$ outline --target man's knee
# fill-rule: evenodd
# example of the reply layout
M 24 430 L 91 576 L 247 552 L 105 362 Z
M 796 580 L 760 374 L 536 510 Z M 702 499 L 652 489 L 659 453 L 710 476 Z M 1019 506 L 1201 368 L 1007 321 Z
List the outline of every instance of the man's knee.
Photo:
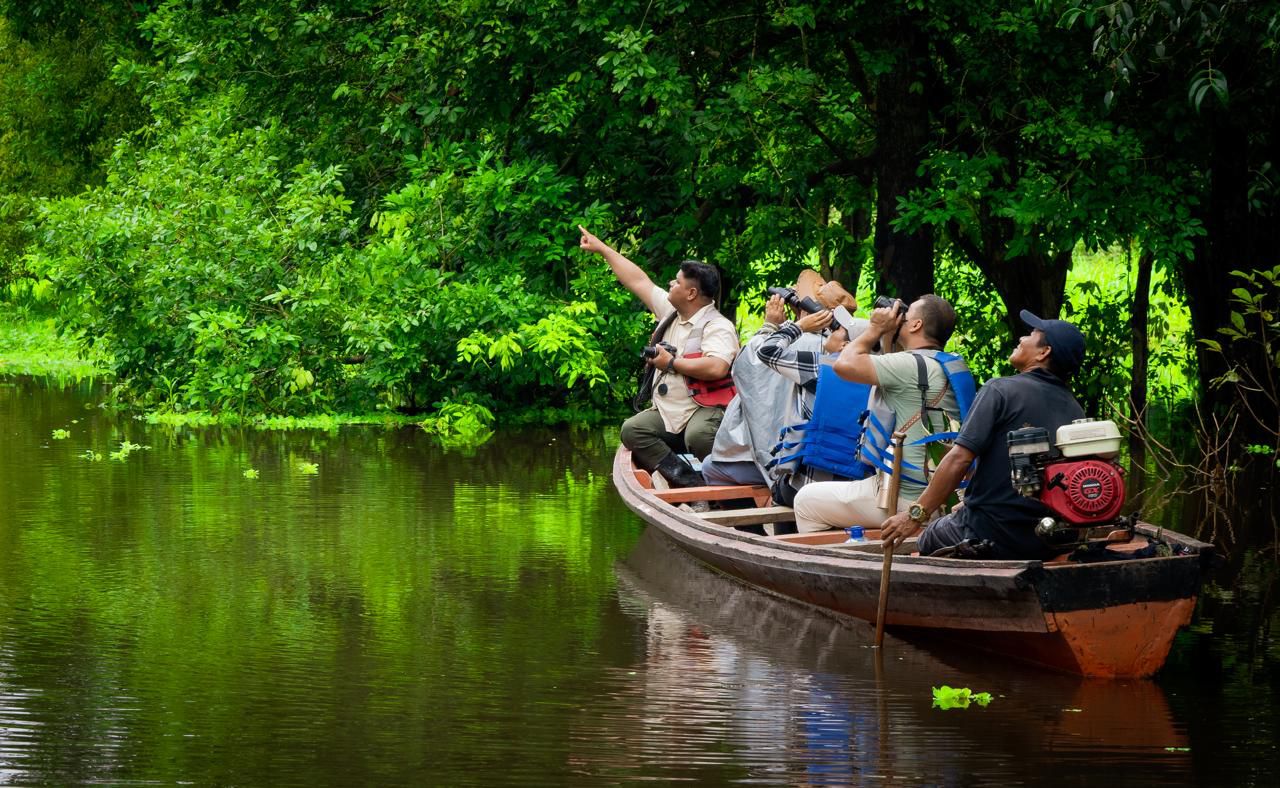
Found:
M 722 408 L 713 408 L 711 413 L 707 413 L 701 418 L 690 421 L 685 430 L 684 439 L 689 452 L 701 460 L 710 455 L 718 428 L 722 420 L 724 412 Z
M 639 446 L 651 441 L 655 437 L 645 413 L 640 413 L 629 418 L 623 422 L 620 432 L 620 440 L 626 448 L 634 450 Z
M 918 539 L 917 549 L 921 556 L 928 556 L 941 549 L 951 547 L 973 537 L 973 532 L 965 525 L 957 521 L 954 513 L 939 518 L 928 525 Z

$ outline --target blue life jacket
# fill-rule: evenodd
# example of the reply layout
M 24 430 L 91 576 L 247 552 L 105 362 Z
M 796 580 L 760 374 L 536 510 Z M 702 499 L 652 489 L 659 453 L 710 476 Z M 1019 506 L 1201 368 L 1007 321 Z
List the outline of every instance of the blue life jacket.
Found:
M 871 475 L 875 469 L 858 459 L 858 450 L 863 430 L 861 419 L 866 412 L 873 387 L 867 384 L 850 382 L 836 374 L 833 364 L 838 356 L 831 354 L 821 358 L 812 415 L 809 421 L 781 429 L 779 442 L 773 449 L 774 458 L 767 467 L 782 472 L 794 471 L 802 465 L 825 471 L 847 479 L 861 479 Z
M 893 462 L 892 436 L 896 428 L 896 415 L 882 398 L 873 397 L 863 417 L 861 441 L 858 451 L 858 460 L 875 469 L 891 474 Z M 950 388 L 956 398 L 961 424 L 967 416 L 976 395 L 976 383 L 963 358 L 955 354 L 939 351 L 933 357 L 941 366 Z M 919 419 L 926 418 L 928 410 L 939 410 L 929 407 L 927 402 L 928 378 L 924 353 L 914 353 L 918 371 L 918 386 L 921 392 L 921 407 Z M 921 486 L 928 485 L 925 470 L 913 463 L 903 460 L 901 480 Z M 912 446 L 925 445 L 941 441 L 953 440 L 959 433 L 954 431 L 937 431 L 906 444 Z

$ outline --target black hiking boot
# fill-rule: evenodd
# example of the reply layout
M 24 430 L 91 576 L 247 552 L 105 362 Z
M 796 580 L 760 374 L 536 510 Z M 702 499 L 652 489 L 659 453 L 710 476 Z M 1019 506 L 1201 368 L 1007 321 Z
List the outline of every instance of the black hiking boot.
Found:
M 674 453 L 669 453 L 658 465 L 656 469 L 672 488 L 679 488 L 704 486 L 705 482 L 701 474 L 696 471 L 686 462 Z

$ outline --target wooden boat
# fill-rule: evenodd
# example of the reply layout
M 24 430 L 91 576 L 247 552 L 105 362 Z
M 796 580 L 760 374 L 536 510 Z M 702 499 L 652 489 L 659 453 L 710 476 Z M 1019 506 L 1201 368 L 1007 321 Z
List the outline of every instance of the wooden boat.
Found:
M 1139 523 L 1132 541 L 1106 545 L 1109 551 L 1137 550 L 1157 538 L 1175 549 L 1175 555 L 1088 563 L 1053 561 L 1001 561 L 913 556 L 914 539 L 896 549 L 885 628 L 900 636 L 937 635 L 1064 672 L 1091 677 L 1150 677 L 1165 663 L 1176 632 L 1190 621 L 1201 582 L 1214 553 L 1211 545 L 1165 529 Z M 629 450 L 620 447 L 614 459 L 614 485 L 627 506 L 700 561 L 761 589 L 838 613 L 875 622 L 883 549 L 877 530 L 867 530 L 868 543 L 845 546 L 843 531 L 787 536 L 764 536 L 739 531 L 740 526 L 790 520 L 788 508 L 764 506 L 768 493 L 762 488 L 705 488 L 656 490 L 648 473 L 634 468 Z M 680 502 L 751 497 L 757 508 L 699 513 L 678 508 Z

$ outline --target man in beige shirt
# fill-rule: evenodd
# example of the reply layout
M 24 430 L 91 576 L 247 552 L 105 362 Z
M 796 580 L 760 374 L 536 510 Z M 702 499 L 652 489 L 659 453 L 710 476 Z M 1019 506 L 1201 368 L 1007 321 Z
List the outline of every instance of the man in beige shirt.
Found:
M 620 283 L 642 301 L 660 322 L 671 317 L 661 339 L 675 348 L 674 355 L 659 345 L 656 355 L 645 362 L 655 368 L 653 405 L 624 422 L 621 432 L 622 444 L 632 450 L 635 462 L 645 470 L 657 470 L 674 486 L 693 486 L 703 484 L 700 476 L 676 455 L 687 451 L 700 459 L 709 454 L 724 411 L 725 387 L 731 385 L 728 371 L 740 345 L 734 325 L 716 311 L 714 303 L 719 291 L 719 277 L 713 266 L 694 261 L 685 261 L 666 291 L 657 285 L 638 266 L 580 226 L 580 249 L 603 256 Z M 710 389 L 709 393 L 691 393 L 690 386 Z

